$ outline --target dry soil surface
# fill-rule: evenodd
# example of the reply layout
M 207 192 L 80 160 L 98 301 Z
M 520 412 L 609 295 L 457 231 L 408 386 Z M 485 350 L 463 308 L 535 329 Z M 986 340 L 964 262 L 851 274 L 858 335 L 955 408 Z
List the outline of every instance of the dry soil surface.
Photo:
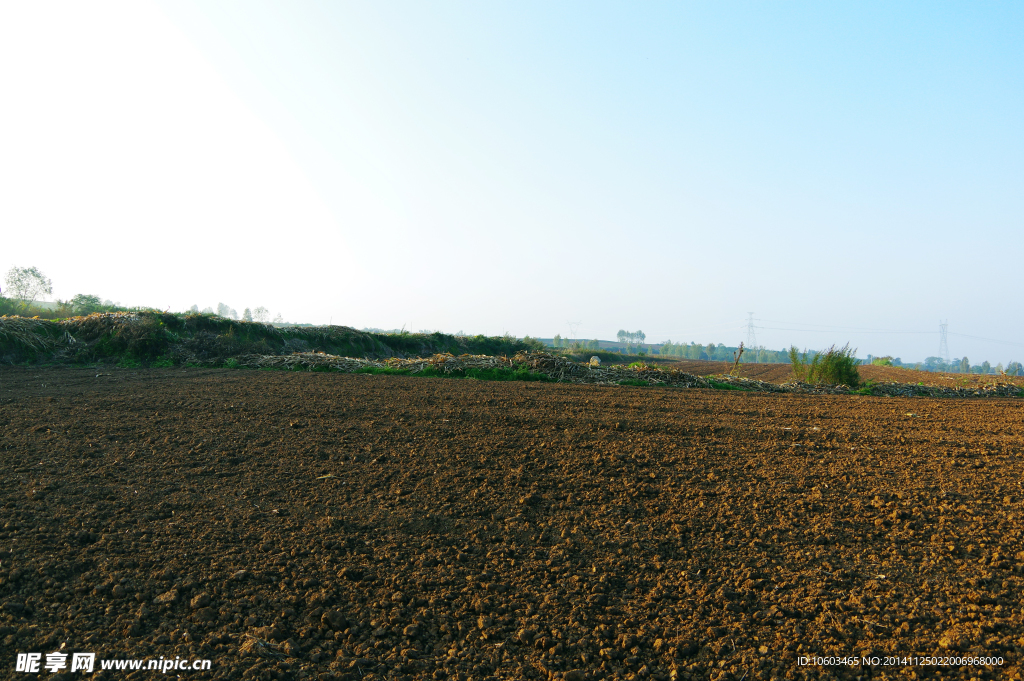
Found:
M 389 376 L 222 370 L 4 369 L 0 381 L 0 677 L 58 679 L 60 674 L 16 674 L 17 653 L 94 652 L 98 659 L 210 659 L 210 672 L 177 672 L 181 678 L 282 679 L 525 679 L 1020 678 L 1022 645 L 1022 401 L 1009 399 L 937 400 L 492 382 Z M 95 678 L 164 679 L 158 671 L 100 671 Z M 799 664 L 816 656 L 838 657 L 857 666 Z

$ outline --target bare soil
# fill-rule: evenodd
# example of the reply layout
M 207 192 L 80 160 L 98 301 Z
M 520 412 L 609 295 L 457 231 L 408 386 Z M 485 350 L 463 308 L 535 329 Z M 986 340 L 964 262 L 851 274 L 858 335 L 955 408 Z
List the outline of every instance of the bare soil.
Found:
M 181 673 L 181 678 L 268 679 L 584 679 L 963 678 L 1020 679 L 1023 640 L 1022 445 L 1024 422 L 1019 399 L 943 400 L 540 384 L 324 373 L 176 369 L 110 370 L 3 368 L 0 379 L 0 676 L 13 678 L 16 652 L 93 651 L 100 658 L 210 658 L 212 671 Z M 800 666 L 800 657 L 879 656 L 879 666 Z M 1002 666 L 909 666 L 906 659 L 1000 657 Z M 159 679 L 157 672 L 99 672 L 94 678 Z M 887 655 L 905 662 L 886 668 Z

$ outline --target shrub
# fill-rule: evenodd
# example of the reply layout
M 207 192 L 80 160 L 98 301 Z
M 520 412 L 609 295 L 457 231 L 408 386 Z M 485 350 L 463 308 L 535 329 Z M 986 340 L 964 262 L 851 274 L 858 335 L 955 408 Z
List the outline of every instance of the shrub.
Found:
M 860 378 L 857 368 L 856 350 L 851 350 L 848 344 L 838 349 L 833 345 L 825 351 L 815 354 L 811 361 L 807 362 L 806 352 L 802 357 L 795 346 L 791 346 L 789 353 L 794 375 L 802 382 L 815 384 L 846 385 L 852 388 L 858 388 L 860 384 Z

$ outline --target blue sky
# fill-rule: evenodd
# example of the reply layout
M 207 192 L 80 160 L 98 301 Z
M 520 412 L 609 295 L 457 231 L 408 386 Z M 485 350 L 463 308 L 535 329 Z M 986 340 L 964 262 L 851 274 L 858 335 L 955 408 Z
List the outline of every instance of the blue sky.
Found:
M 573 321 L 580 337 L 613 338 L 617 330 L 643 328 L 649 340 L 740 342 L 749 310 L 759 319 L 758 341 L 772 348 L 850 343 L 865 353 L 920 359 L 938 353 L 938 320 L 949 319 L 951 356 L 1004 362 L 1024 358 L 1024 334 L 1017 314 L 1024 175 L 1024 8 L 1018 4 L 835 3 L 139 3 L 3 8 L 0 81 L 20 104 L 0 116 L 0 176 L 7 188 L 0 219 L 21 234 L 0 253 L 0 266 L 37 265 L 54 279 L 56 296 L 89 291 L 121 302 L 183 309 L 191 305 L 266 306 L 294 321 L 542 336 L 568 335 Z

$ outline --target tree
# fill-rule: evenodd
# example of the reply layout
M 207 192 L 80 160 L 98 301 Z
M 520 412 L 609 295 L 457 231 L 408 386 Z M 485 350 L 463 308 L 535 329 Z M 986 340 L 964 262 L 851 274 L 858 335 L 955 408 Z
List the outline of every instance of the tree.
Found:
M 708 343 L 706 347 L 706 352 L 709 360 L 712 360 L 714 357 L 715 347 L 714 343 Z
M 556 334 L 553 339 L 553 346 L 556 348 L 560 348 L 562 345 L 562 339 L 560 335 L 561 334 Z
M 74 312 L 84 315 L 90 314 L 99 310 L 102 306 L 99 296 L 84 294 L 77 294 L 71 299 L 70 304 Z
M 242 316 L 242 321 L 249 322 L 253 321 L 251 310 L 248 307 L 244 309 Z
M 5 286 L 9 298 L 31 303 L 42 297 L 52 294 L 52 281 L 48 278 L 35 267 L 27 268 L 12 267 L 8 272 L 5 278 Z
M 970 373 L 971 367 L 969 360 L 965 355 L 960 361 L 960 373 Z
M 217 314 L 222 317 L 234 319 L 238 319 L 237 312 L 224 303 L 218 303 L 217 310 Z
M 267 322 L 269 315 L 269 311 L 264 306 L 259 306 L 253 310 L 253 319 L 258 322 L 263 323 Z
M 195 304 L 193 304 L 190 309 L 190 311 L 194 313 L 198 313 L 199 311 L 199 309 L 197 305 Z

